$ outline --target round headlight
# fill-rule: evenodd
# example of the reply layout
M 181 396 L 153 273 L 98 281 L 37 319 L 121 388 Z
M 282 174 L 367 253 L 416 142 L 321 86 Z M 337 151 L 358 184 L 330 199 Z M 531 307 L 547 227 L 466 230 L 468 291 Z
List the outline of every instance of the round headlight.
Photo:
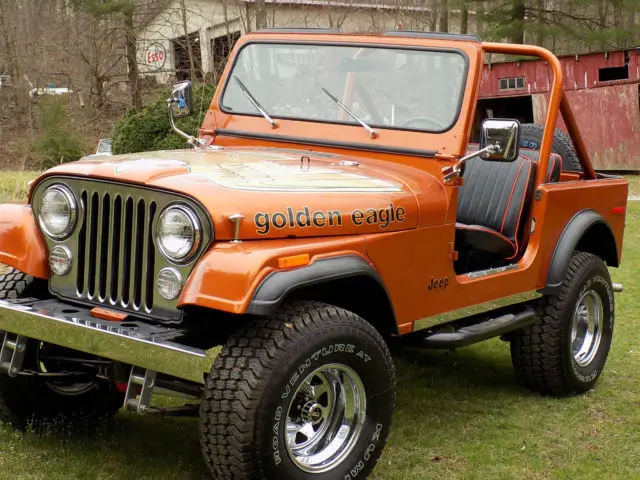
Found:
M 201 236 L 201 226 L 196 214 L 192 209 L 182 205 L 174 205 L 165 209 L 160 216 L 158 220 L 156 236 L 159 249 L 168 260 L 180 263 L 188 261 L 197 250 L 200 244 Z
M 73 231 L 75 227 L 77 215 L 77 202 L 72 192 L 66 187 L 62 185 L 54 185 L 47 188 L 44 192 L 42 197 L 38 219 L 40 226 L 47 236 L 57 240 L 61 240 L 67 238 Z

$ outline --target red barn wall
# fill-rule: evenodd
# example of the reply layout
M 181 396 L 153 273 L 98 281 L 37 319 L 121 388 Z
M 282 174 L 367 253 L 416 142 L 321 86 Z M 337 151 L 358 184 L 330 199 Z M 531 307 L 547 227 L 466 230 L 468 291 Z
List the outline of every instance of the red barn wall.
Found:
M 636 50 L 582 55 L 560 58 L 564 73 L 564 85 L 584 140 L 591 154 L 591 159 L 596 169 L 613 170 L 640 170 L 640 56 Z M 485 65 L 480 92 L 480 98 L 495 98 L 531 95 L 532 99 L 534 121 L 542 123 L 546 116 L 551 80 L 551 72 L 545 61 L 540 60 Z M 598 72 L 599 68 L 624 66 L 626 54 L 629 70 L 629 78 L 625 80 L 598 82 Z M 499 91 L 499 79 L 525 76 L 525 89 Z M 557 127 L 564 129 L 564 122 L 560 119 Z

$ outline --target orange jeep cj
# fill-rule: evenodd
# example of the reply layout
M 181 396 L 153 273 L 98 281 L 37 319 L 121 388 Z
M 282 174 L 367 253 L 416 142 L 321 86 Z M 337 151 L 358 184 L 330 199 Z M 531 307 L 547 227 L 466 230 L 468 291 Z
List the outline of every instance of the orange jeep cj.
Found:
M 57 419 L 74 422 L 107 418 L 123 408 L 141 413 L 194 414 L 200 417 L 200 439 L 205 460 L 216 478 L 351 480 L 368 477 L 381 453 L 390 429 L 396 395 L 394 367 L 387 344 L 396 337 L 426 348 L 454 349 L 497 336 L 510 343 L 516 378 L 535 391 L 560 397 L 590 390 L 602 372 L 612 340 L 615 292 L 623 289 L 610 281 L 608 267 L 620 266 L 627 194 L 626 180 L 594 172 L 563 89 L 563 73 L 557 57 L 540 47 L 482 42 L 474 36 L 401 31 L 375 35 L 351 35 L 332 30 L 277 30 L 247 34 L 237 42 L 197 138 L 176 128 L 173 117 L 188 115 L 193 107 L 191 82 L 175 84 L 168 106 L 169 120 L 192 148 L 85 159 L 46 170 L 31 186 L 27 205 L 0 205 L 0 261 L 10 267 L 0 278 L 0 417 L 17 428 Z M 475 118 L 484 55 L 488 53 L 534 56 L 544 59 L 553 72 L 545 125 L 521 125 L 516 119 Z M 152 406 L 153 392 L 197 399 L 198 408 Z M 554 128 L 560 112 L 569 135 Z

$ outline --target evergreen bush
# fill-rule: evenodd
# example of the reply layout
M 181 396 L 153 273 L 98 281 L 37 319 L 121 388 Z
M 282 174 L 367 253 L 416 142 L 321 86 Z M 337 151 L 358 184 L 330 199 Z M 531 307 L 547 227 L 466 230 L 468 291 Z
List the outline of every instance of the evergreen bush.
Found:
M 35 160 L 40 162 L 42 167 L 49 168 L 58 164 L 78 160 L 84 153 L 83 141 L 73 132 L 68 114 L 65 109 L 66 100 L 61 97 L 44 96 L 38 99 L 37 124 L 39 134 L 30 149 Z
M 166 99 L 170 96 L 170 90 L 162 92 L 157 101 L 145 107 L 141 112 L 129 111 L 123 116 L 116 126 L 113 138 L 113 153 L 118 154 L 171 149 L 180 149 L 185 147 L 185 139 L 174 132 L 170 125 L 169 117 Z M 193 88 L 193 110 L 191 115 L 187 117 L 176 119 L 176 125 L 182 130 L 189 134 L 196 135 L 212 99 L 215 87 L 211 85 L 200 85 Z

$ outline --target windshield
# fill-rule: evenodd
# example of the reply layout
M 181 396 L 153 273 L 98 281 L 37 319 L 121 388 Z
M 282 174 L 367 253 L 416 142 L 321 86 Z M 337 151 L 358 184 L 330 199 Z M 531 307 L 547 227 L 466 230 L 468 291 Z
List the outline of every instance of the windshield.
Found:
M 230 75 L 222 96 L 221 110 L 234 114 L 262 115 L 251 98 L 271 117 L 349 124 L 365 124 L 377 127 L 441 132 L 449 129 L 457 119 L 466 79 L 466 57 L 456 51 L 439 51 L 411 49 L 330 45 L 294 45 L 253 43 L 244 47 L 239 53 Z M 336 98 L 343 106 L 337 105 Z

